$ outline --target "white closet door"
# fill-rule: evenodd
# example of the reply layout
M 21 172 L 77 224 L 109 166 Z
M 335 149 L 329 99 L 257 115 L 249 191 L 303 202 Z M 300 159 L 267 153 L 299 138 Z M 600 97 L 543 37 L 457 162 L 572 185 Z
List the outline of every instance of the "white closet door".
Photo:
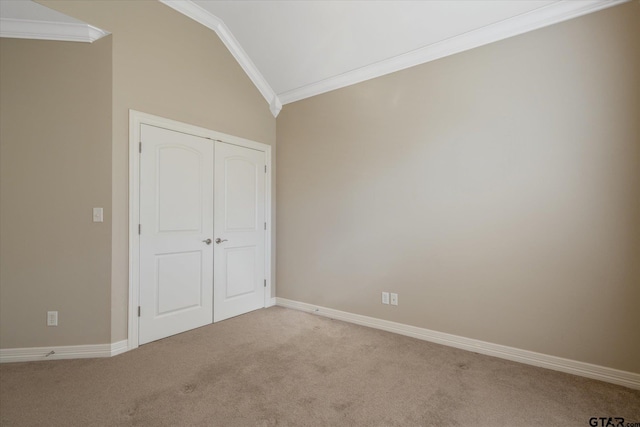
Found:
M 214 321 L 222 320 L 264 307 L 265 281 L 265 152 L 221 142 L 215 142 L 215 200 L 214 204 L 215 228 L 215 251 Z
M 213 308 L 213 163 L 214 147 L 212 141 L 202 138 L 153 126 L 141 125 L 142 151 L 140 155 L 140 298 L 139 343 L 142 344 L 211 323 Z

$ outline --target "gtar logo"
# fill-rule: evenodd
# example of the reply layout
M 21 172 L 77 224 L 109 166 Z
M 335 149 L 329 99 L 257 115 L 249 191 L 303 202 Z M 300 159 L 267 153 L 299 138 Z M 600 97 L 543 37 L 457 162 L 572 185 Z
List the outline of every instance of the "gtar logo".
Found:
M 616 417 L 591 417 L 589 420 L 589 425 L 593 427 L 624 427 L 624 418 Z

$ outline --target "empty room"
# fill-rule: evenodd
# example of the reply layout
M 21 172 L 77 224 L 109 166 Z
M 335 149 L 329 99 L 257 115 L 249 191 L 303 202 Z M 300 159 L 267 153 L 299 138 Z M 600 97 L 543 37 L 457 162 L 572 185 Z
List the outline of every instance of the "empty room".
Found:
M 609 426 L 640 427 L 640 0 L 261 1 L 159 0 L 0 0 L 0 425 L 5 426 Z

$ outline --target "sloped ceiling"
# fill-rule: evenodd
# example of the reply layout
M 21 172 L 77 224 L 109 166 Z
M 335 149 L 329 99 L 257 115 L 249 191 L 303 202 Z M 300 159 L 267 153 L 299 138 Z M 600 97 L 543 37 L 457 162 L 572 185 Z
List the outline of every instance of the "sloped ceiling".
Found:
M 84 42 L 92 42 L 109 34 L 105 31 L 51 9 L 29 0 L 0 0 L 0 37 L 36 39 Z
M 194 0 L 194 3 L 221 19 L 230 30 L 278 95 L 282 96 L 321 81 L 393 58 L 454 37 L 554 3 L 554 0 L 512 1 L 286 1 L 218 1 Z
M 354 1 L 302 0 L 158 0 L 215 31 L 270 105 L 271 112 L 277 116 L 283 105 L 493 42 L 619 4 L 629 0 L 452 0 L 394 1 L 376 0 Z M 0 0 L 0 36 L 85 41 L 92 41 L 108 33 L 28 0 Z
M 160 0 L 167 5 L 215 30 L 223 40 L 270 104 L 272 112 L 276 117 L 282 105 L 433 60 L 619 4 L 627 0 L 513 0 L 377 1 L 243 0 L 221 1 L 199 0 Z

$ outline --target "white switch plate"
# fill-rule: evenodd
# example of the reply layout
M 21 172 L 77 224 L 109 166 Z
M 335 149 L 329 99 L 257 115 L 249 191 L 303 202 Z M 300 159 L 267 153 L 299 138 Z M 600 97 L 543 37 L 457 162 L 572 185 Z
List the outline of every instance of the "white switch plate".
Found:
M 58 326 L 58 312 L 56 311 L 48 311 L 47 314 L 47 326 Z
M 103 222 L 103 208 L 99 207 L 95 207 L 97 208 L 93 208 L 93 222 Z
M 390 301 L 391 305 L 393 305 L 397 306 L 398 304 L 398 294 L 396 293 L 391 293 L 390 296 Z
M 382 304 L 389 304 L 389 293 L 387 292 L 382 292 Z

